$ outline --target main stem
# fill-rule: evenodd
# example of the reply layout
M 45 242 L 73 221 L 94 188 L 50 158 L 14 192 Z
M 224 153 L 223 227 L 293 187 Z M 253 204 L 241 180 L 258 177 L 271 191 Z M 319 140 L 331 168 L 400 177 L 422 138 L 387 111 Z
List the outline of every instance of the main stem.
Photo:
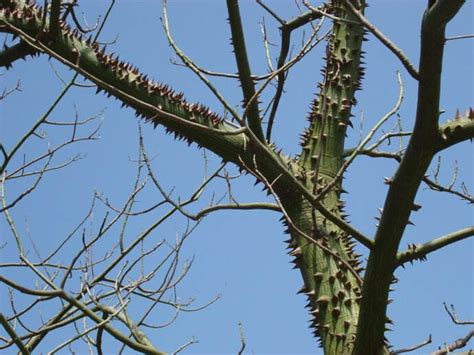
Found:
M 312 325 L 315 335 L 318 336 L 326 354 L 351 354 L 356 331 L 362 285 L 359 276 L 359 262 L 352 250 L 351 237 L 321 215 L 304 198 L 282 198 L 283 205 L 287 209 L 289 217 L 288 230 L 291 235 L 290 246 L 295 265 L 300 269 L 304 282 L 303 291 L 308 297 L 308 306 L 314 318 Z M 343 162 L 343 152 L 346 129 L 350 119 L 351 108 L 356 102 L 354 94 L 359 87 L 363 71 L 360 67 L 361 49 L 364 31 L 350 12 L 346 8 L 343 1 L 333 0 L 328 11 L 339 19 L 334 21 L 333 33 L 328 42 L 326 64 L 323 81 L 320 85 L 320 92 L 313 102 L 309 119 L 309 125 L 302 137 L 302 150 L 299 161 L 302 170 L 301 181 L 316 195 L 335 178 Z M 338 216 L 343 216 L 343 202 L 341 198 L 341 184 L 339 180 L 334 188 L 325 194 L 321 201 L 324 206 Z

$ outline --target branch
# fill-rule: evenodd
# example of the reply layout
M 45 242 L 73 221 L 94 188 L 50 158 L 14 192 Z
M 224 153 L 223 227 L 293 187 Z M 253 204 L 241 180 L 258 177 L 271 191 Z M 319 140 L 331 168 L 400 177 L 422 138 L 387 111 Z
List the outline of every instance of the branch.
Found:
M 25 12 L 19 16 L 14 12 L 0 11 L 0 21 L 8 27 L 9 31 L 20 36 L 31 46 L 55 58 L 93 82 L 99 87 L 98 91 L 106 90 L 109 95 L 113 95 L 127 106 L 131 106 L 136 112 L 137 116 L 141 116 L 155 125 L 162 124 L 178 138 L 196 143 L 214 152 L 225 160 L 231 161 L 240 166 L 242 159 L 251 166 L 256 155 L 260 170 L 270 182 L 278 176 L 283 175 L 278 183 L 300 192 L 328 219 L 368 247 L 372 245 L 370 239 L 342 219 L 336 216 L 314 199 L 314 195 L 294 176 L 292 171 L 300 168 L 288 168 L 293 164 L 287 159 L 277 154 L 251 132 L 246 132 L 251 139 L 252 147 L 248 146 L 248 138 L 244 133 L 246 129 L 237 130 L 224 124 L 219 116 L 202 105 L 189 103 L 167 86 L 153 82 L 131 65 L 105 54 L 105 48 L 101 49 L 97 43 L 92 43 L 75 34 L 63 24 L 60 35 L 51 46 L 46 46 L 38 39 L 41 32 L 41 22 L 34 16 L 42 13 L 41 9 L 29 6 L 31 13 Z M 298 57 L 281 68 L 285 70 L 300 58 Z
M 453 350 L 456 350 L 462 348 L 467 345 L 467 344 L 474 335 L 474 330 L 471 330 L 465 337 L 461 338 L 458 339 L 451 344 L 446 344 L 442 349 L 441 347 L 436 351 L 431 354 L 432 355 L 440 355 L 451 354 Z M 467 353 L 470 354 L 471 352 Z
M 77 76 L 77 73 L 70 82 L 65 86 L 57 97 L 46 111 L 46 113 L 38 119 L 35 123 L 24 135 L 15 145 L 11 150 L 5 157 L 4 161 L 0 167 L 0 173 L 3 173 L 7 167 L 8 164 L 15 154 L 30 137 L 35 134 L 36 129 L 42 124 L 46 121 L 49 116 L 61 101 L 62 99 L 73 85 L 74 82 Z
M 468 139 L 472 141 L 474 137 L 474 111 L 471 107 L 463 117 L 457 112 L 455 119 L 439 126 L 439 135 L 437 149 L 437 153 L 452 146 Z
M 474 321 L 470 320 L 466 321 L 462 321 L 458 319 L 454 306 L 455 305 L 450 304 L 451 310 L 449 310 L 446 304 L 447 303 L 443 303 L 445 309 L 448 314 L 453 322 L 454 323 L 458 325 L 463 325 L 474 324 Z
M 449 37 L 446 37 L 445 40 L 446 42 L 455 40 L 464 39 L 469 39 L 474 38 L 474 34 L 469 34 L 467 35 L 461 35 Z
M 281 30 L 281 46 L 280 53 L 277 64 L 277 70 L 283 67 L 289 51 L 292 31 L 309 22 L 322 17 L 323 16 L 312 11 L 309 11 L 304 14 L 290 20 L 282 23 Z M 278 75 L 278 82 L 268 122 L 266 133 L 266 139 L 269 143 L 271 139 L 271 135 L 275 118 L 283 91 L 286 75 L 285 71 L 281 71 Z M 259 4 L 269 11 L 265 5 L 258 0 Z
M 16 332 L 11 326 L 7 320 L 1 312 L 0 315 L 0 323 L 4 328 L 11 338 L 13 340 L 20 350 L 22 354 L 27 355 L 31 354 L 30 353 L 26 348 Z
M 384 35 L 377 27 L 370 23 L 364 15 L 354 7 L 350 0 L 344 0 L 345 4 L 351 11 L 359 20 L 366 29 L 367 29 L 387 47 L 402 63 L 411 76 L 416 80 L 419 80 L 419 74 L 416 69 L 403 52 L 403 51 L 399 48 Z
M 174 40 L 171 34 L 169 24 L 167 12 L 167 0 L 162 0 L 163 15 L 162 22 L 164 30 L 170 45 L 176 54 L 181 60 L 184 64 L 187 67 L 198 76 L 209 89 L 212 92 L 225 108 L 241 126 L 245 126 L 245 122 L 243 120 L 228 101 L 224 97 L 216 88 L 203 74 L 205 74 L 202 69 L 197 66 L 177 45 Z
M 61 0 L 51 0 L 50 10 L 49 27 L 49 34 L 54 38 L 59 34 L 60 20 L 60 18 Z
M 232 37 L 232 42 L 234 49 L 238 70 L 244 98 L 244 107 L 251 105 L 247 109 L 249 126 L 252 131 L 260 141 L 264 141 L 264 137 L 262 129 L 258 105 L 258 100 L 250 100 L 255 94 L 255 90 L 254 83 L 251 77 L 251 72 L 247 54 L 243 30 L 240 15 L 238 0 L 227 0 L 227 5 L 229 16 L 229 20 Z
M 243 355 L 246 347 L 246 343 L 245 336 L 243 331 L 243 327 L 242 323 L 239 323 L 239 334 L 240 338 L 241 346 L 238 352 L 238 355 Z
M 474 235 L 474 227 L 468 227 L 452 233 L 444 235 L 429 242 L 422 244 L 417 245 L 413 245 L 407 250 L 403 252 L 398 253 L 397 258 L 397 264 L 401 265 L 409 261 L 412 262 L 413 260 L 426 258 L 426 254 L 433 252 L 446 246 L 467 238 Z
M 430 333 L 429 338 L 419 344 L 412 346 L 408 348 L 398 349 L 391 352 L 390 351 L 390 355 L 395 354 L 399 354 L 413 351 L 421 348 L 431 343 L 432 341 L 432 337 Z
M 379 226 L 376 233 L 374 247 L 369 257 L 364 281 L 357 333 L 354 348 L 355 355 L 380 353 L 384 345 L 384 336 L 389 293 L 394 271 L 398 263 L 397 254 L 401 239 L 407 226 L 417 192 L 427 170 L 436 151 L 438 128 L 441 79 L 445 33 L 446 25 L 462 7 L 464 0 L 439 0 L 425 11 L 422 24 L 419 75 L 419 81 L 415 125 L 409 144 L 391 184 L 385 201 Z
M 178 94 L 165 85 L 153 82 L 131 65 L 105 54 L 105 48 L 100 48 L 98 43 L 85 40 L 68 28 L 66 24 L 62 24 L 59 36 L 54 43 L 46 45 L 41 42 L 41 21 L 37 19 L 42 13 L 42 9 L 32 5 L 28 6 L 29 11 L 23 11 L 20 16 L 16 15 L 23 8 L 15 2 L 16 8 L 12 11 L 0 10 L 0 21 L 13 33 L 21 37 L 33 48 L 50 55 L 98 85 L 98 91 L 105 90 L 123 102 L 125 106 L 130 106 L 137 111 L 137 115 L 143 117 L 155 125 L 162 124 L 179 138 L 186 139 L 190 142 L 195 142 L 215 152 L 226 160 L 237 162 L 239 153 L 243 153 L 246 142 L 244 136 L 228 139 L 224 136 L 226 132 L 238 135 L 235 130 L 222 123 L 222 119 L 207 108 L 198 104 L 191 104 L 182 98 L 183 94 Z
M 37 53 L 37 51 L 29 46 L 23 41 L 22 41 L 10 47 L 4 46 L 3 50 L 0 53 L 0 67 L 4 67 L 8 69 L 12 67 L 12 63 L 20 59 L 25 59 L 29 55 L 33 55 Z
M 242 203 L 236 204 L 216 205 L 210 206 L 201 210 L 197 214 L 193 215 L 188 213 L 185 214 L 185 216 L 194 220 L 198 220 L 212 212 L 223 210 L 268 210 L 272 211 L 281 212 L 281 209 L 279 205 L 271 203 L 265 203 Z M 183 212 L 183 210 L 180 211 Z

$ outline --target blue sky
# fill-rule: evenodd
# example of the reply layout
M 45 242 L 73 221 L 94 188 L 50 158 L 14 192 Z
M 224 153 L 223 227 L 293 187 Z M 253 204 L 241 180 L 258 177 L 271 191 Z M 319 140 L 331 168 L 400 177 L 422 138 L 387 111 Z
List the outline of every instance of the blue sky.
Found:
M 187 353 L 236 353 L 240 346 L 238 324 L 242 323 L 249 353 L 267 354 L 280 353 L 296 354 L 321 353 L 309 330 L 304 297 L 295 293 L 302 286 L 299 273 L 292 269 L 284 249 L 284 236 L 277 212 L 230 212 L 211 213 L 196 229 L 183 246 L 181 260 L 194 258 L 191 270 L 178 289 L 180 299 L 195 297 L 200 306 L 220 293 L 220 300 L 201 312 L 181 313 L 171 327 L 146 331 L 159 349 L 172 351 L 194 336 L 199 342 L 188 349 Z M 82 118 L 104 111 L 100 140 L 71 147 L 57 158 L 57 163 L 80 152 L 85 158 L 61 171 L 50 173 L 35 192 L 11 211 L 18 228 L 26 240 L 29 233 L 44 254 L 60 241 L 86 213 L 95 190 L 119 205 L 132 190 L 135 174 L 133 159 L 137 153 L 137 122 L 131 109 L 121 109 L 119 104 L 90 88 L 73 88 L 50 117 L 62 121 L 74 119 L 74 104 Z M 395 324 L 388 336 L 395 348 L 412 345 L 432 334 L 433 344 L 423 349 L 422 354 L 463 335 L 467 330 L 451 323 L 443 308 L 442 302 L 454 303 L 461 318 L 473 318 L 473 243 L 464 241 L 432 255 L 426 261 L 397 271 L 398 279 L 389 313 Z M 200 101 L 219 113 L 223 111 L 216 99 L 187 69 L 170 63 L 173 54 L 162 31 L 160 1 L 118 1 L 100 40 L 106 42 L 116 40 L 109 48 L 157 80 L 184 92 L 189 101 Z M 178 45 L 201 66 L 217 71 L 236 72 L 235 63 L 229 42 L 230 35 L 224 1 L 170 1 L 169 12 L 171 30 Z M 41 58 L 15 63 L 14 69 L 2 76 L 2 87 L 10 87 L 20 78 L 22 90 L 1 104 L 1 142 L 10 147 L 50 105 L 63 87 L 52 68 L 67 79 L 73 75 L 57 62 Z M 398 90 L 395 71 L 400 70 L 405 86 L 405 99 L 400 114 L 404 129 L 411 129 L 416 103 L 416 85 L 393 55 L 370 35 L 365 44 L 367 71 L 354 113 L 354 129 L 349 132 L 348 147 L 356 144 L 360 136 L 360 116 L 364 116 L 362 131 L 366 132 L 396 101 Z M 298 136 L 305 124 L 310 101 L 316 91 L 324 48 L 321 44 L 291 71 L 272 138 L 289 154 L 299 153 Z M 145 141 L 157 175 L 165 188 L 184 199 L 199 185 L 203 175 L 203 152 L 174 140 L 160 130 L 144 124 Z M 395 173 L 396 163 L 359 157 L 348 172 L 345 179 L 349 218 L 358 228 L 369 234 L 374 234 L 378 207 L 382 206 L 387 189 L 382 179 Z M 472 207 L 455 197 L 430 191 L 422 187 L 416 200 L 424 207 L 411 217 L 415 225 L 408 227 L 402 245 L 421 242 L 473 224 Z M 425 1 L 387 1 L 371 2 L 366 15 L 406 53 L 413 63 L 418 63 L 419 31 Z M 441 122 L 452 118 L 457 108 L 464 110 L 473 104 L 472 62 L 474 54 L 471 39 L 448 42 L 444 61 Z M 253 73 L 262 74 L 267 71 L 259 24 L 264 16 L 272 43 L 279 44 L 277 24 L 252 1 L 242 1 L 241 8 Z M 473 145 L 464 143 L 445 152 L 440 179 L 448 183 L 456 160 L 460 168 L 459 179 L 473 189 Z M 235 181 L 233 191 L 240 202 L 268 201 L 260 186 L 253 187 L 253 179 L 245 176 Z M 448 36 L 473 33 L 473 2 L 468 2 L 448 28 Z M 25 146 L 23 153 L 31 157 L 48 144 L 62 141 L 69 132 L 65 129 L 48 128 L 47 139 L 35 140 Z M 152 237 L 172 241 L 186 229 L 186 219 L 178 217 L 168 220 Z M 236 107 L 241 101 L 239 86 L 228 79 L 212 79 L 219 89 Z M 85 17 L 90 25 L 107 9 L 108 1 L 82 1 Z M 288 19 L 299 12 L 292 1 L 267 1 L 281 17 Z M 130 235 L 139 232 L 158 217 L 158 213 L 135 220 L 130 227 Z M 157 192 L 150 188 L 140 199 L 139 206 L 150 206 L 160 198 Z M 46 351 L 68 337 L 67 332 L 46 338 L 41 351 Z M 203 196 L 202 206 L 208 202 L 214 191 L 222 196 L 224 186 L 221 181 Z M 7 196 L 13 196 L 29 183 L 16 182 L 7 187 Z M 172 315 L 166 307 L 156 311 L 156 322 L 164 322 Z M 13 245 L 11 239 L 8 246 L 0 251 L 1 261 L 10 260 Z M 99 225 L 105 209 L 99 209 L 94 216 L 94 229 Z M 5 220 L 1 221 L 2 239 L 11 238 Z M 112 245 L 104 242 L 94 252 L 101 256 Z M 302 32 L 298 30 L 292 39 L 296 50 L 301 42 Z M 208 153 L 210 167 L 217 167 L 221 161 Z M 19 273 L 15 275 L 26 284 L 32 280 Z M 271 46 L 272 58 L 278 56 L 278 47 Z M 2 309 L 10 309 L 7 300 L 2 298 Z M 264 95 L 263 100 L 271 99 L 271 87 Z M 142 306 L 138 303 L 131 307 L 139 313 Z M 43 310 L 46 315 L 56 308 Z M 78 344 L 79 351 L 87 350 Z

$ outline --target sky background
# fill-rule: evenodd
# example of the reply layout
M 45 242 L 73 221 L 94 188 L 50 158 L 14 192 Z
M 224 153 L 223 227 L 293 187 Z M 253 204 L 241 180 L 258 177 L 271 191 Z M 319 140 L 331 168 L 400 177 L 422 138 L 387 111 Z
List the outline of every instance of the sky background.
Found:
M 171 326 L 146 332 L 160 350 L 172 351 L 193 337 L 200 342 L 186 349 L 186 353 L 236 353 L 240 347 L 239 322 L 243 325 L 248 353 L 322 354 L 309 329 L 304 297 L 296 294 L 302 283 L 298 270 L 293 270 L 283 242 L 286 238 L 277 213 L 265 211 L 232 211 L 209 214 L 185 242 L 181 254 L 182 262 L 194 258 L 190 272 L 177 289 L 180 299 L 196 298 L 196 307 L 221 294 L 219 301 L 199 312 L 181 313 Z M 117 205 L 123 202 L 133 188 L 138 137 L 137 122 L 132 111 L 90 88 L 73 88 L 51 116 L 52 121 L 74 120 L 74 106 L 81 119 L 102 112 L 101 140 L 72 146 L 56 157 L 57 164 L 80 152 L 85 158 L 65 169 L 48 174 L 36 191 L 10 211 L 21 235 L 34 240 L 44 256 L 84 217 L 95 190 Z M 424 262 L 396 271 L 400 282 L 395 285 L 389 312 L 395 324 L 387 336 L 395 349 L 422 342 L 431 333 L 434 342 L 417 353 L 423 354 L 465 335 L 468 329 L 452 324 L 443 308 L 443 302 L 453 303 L 461 319 L 474 319 L 472 241 L 465 240 L 433 254 Z M 222 108 L 205 86 L 187 69 L 169 62 L 174 57 L 161 27 L 161 1 L 118 1 L 100 38 L 102 42 L 116 41 L 107 48 L 139 67 L 142 72 L 183 92 L 190 102 L 200 101 L 221 114 Z M 224 1 L 183 1 L 169 2 L 170 27 L 176 42 L 198 65 L 216 71 L 236 73 L 236 67 L 229 41 L 230 35 Z M 55 72 L 68 80 L 73 75 L 56 61 L 40 57 L 17 63 L 0 78 L 2 89 L 12 87 L 20 78 L 22 90 L 1 103 L 0 130 L 2 143 L 10 148 L 45 111 L 63 88 Z M 348 132 L 347 147 L 352 147 L 396 102 L 398 91 L 396 71 L 400 70 L 405 86 L 405 100 L 399 113 L 404 130 L 411 129 L 416 105 L 416 85 L 394 56 L 371 35 L 365 44 L 367 70 L 355 109 L 354 128 Z M 305 126 L 309 106 L 321 78 L 320 71 L 324 49 L 324 42 L 290 71 L 272 138 L 288 154 L 299 154 L 298 135 Z M 203 180 L 203 151 L 174 140 L 160 128 L 143 125 L 145 142 L 156 173 L 164 187 L 185 199 Z M 387 190 L 382 178 L 395 174 L 395 162 L 360 157 L 346 173 L 345 187 L 349 218 L 358 229 L 373 236 L 377 216 Z M 415 201 L 424 207 L 411 216 L 415 226 L 408 226 L 402 244 L 423 242 L 473 224 L 473 207 L 453 196 L 432 192 L 422 186 Z M 414 63 L 418 62 L 420 24 L 426 0 L 383 1 L 370 2 L 367 17 L 399 46 Z M 448 42 L 445 52 L 441 106 L 446 111 L 441 117 L 441 123 L 452 118 L 458 108 L 462 111 L 473 105 L 472 39 Z M 279 47 L 278 23 L 252 1 L 241 1 L 241 8 L 252 71 L 263 75 L 267 70 L 259 23 L 264 18 L 269 33 L 271 56 L 276 59 Z M 466 142 L 446 151 L 442 158 L 441 182 L 449 183 L 456 160 L 459 166 L 459 179 L 473 189 L 473 146 Z M 254 179 L 245 176 L 233 181 L 233 194 L 241 202 L 269 201 L 261 186 L 253 186 Z M 25 146 L 20 156 L 33 157 L 48 146 L 60 142 L 71 133 L 67 128 L 48 127 L 46 139 L 34 139 Z M 469 0 L 447 30 L 448 36 L 474 33 L 473 2 Z M 154 232 L 153 239 L 173 241 L 186 230 L 186 219 L 176 216 Z M 81 1 L 79 11 L 91 25 L 106 11 L 109 1 Z M 241 91 L 233 80 L 213 78 L 213 82 L 233 105 L 240 105 Z M 9 242 L 0 252 L 0 262 L 12 261 L 13 243 L 9 229 L 2 218 L 0 243 Z M 293 1 L 266 1 L 282 18 L 289 19 L 299 13 Z M 130 238 L 158 218 L 164 209 L 153 214 L 134 219 L 129 228 Z M 226 187 L 221 180 L 213 185 L 193 211 L 209 202 L 213 192 L 221 197 Z M 151 187 L 139 200 L 138 209 L 153 205 L 161 196 Z M 47 338 L 39 351 L 46 351 L 66 339 L 70 333 L 59 332 Z M 12 198 L 32 181 L 13 181 L 7 188 L 7 197 Z M 164 322 L 174 314 L 165 306 L 155 312 L 154 322 Z M 118 230 L 111 233 L 110 239 L 93 250 L 101 256 L 115 241 Z M 33 287 L 31 275 L 9 270 L 7 274 Z M 106 210 L 99 206 L 89 229 L 98 228 Z M 299 48 L 303 31 L 293 33 L 294 53 Z M 209 170 L 218 166 L 221 160 L 208 153 Z M 56 309 L 56 304 L 41 311 L 45 317 Z M 269 87 L 262 100 L 267 103 L 274 90 Z M 9 302 L 3 295 L 1 306 L 8 314 Z M 131 313 L 142 311 L 140 302 L 131 306 Z M 81 245 L 78 239 L 70 243 L 70 250 Z M 85 353 L 84 344 L 78 343 L 75 349 Z M 28 301 L 18 299 L 19 304 L 27 305 Z M 92 128 L 80 128 L 80 132 L 88 132 Z M 394 125 L 393 117 L 386 129 Z

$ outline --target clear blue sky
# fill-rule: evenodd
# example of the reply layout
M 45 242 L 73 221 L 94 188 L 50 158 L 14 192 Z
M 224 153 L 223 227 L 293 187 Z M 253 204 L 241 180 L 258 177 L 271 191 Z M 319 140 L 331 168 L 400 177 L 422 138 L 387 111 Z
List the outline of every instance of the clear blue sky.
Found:
M 196 305 L 204 304 L 219 293 L 222 299 L 203 311 L 180 314 L 171 327 L 146 331 L 159 349 L 171 352 L 194 336 L 200 342 L 187 349 L 188 353 L 236 353 L 240 346 L 238 323 L 242 322 L 249 353 L 264 354 L 285 353 L 292 354 L 321 353 L 307 326 L 309 317 L 304 307 L 304 297 L 296 294 L 302 282 L 298 271 L 292 269 L 284 249 L 285 236 L 277 213 L 263 212 L 219 212 L 207 217 L 188 239 L 183 247 L 181 260 L 195 258 L 191 270 L 178 289 L 180 299 L 196 298 Z M 86 212 L 94 191 L 98 191 L 117 204 L 123 201 L 132 189 L 135 172 L 133 163 L 137 150 L 137 124 L 133 112 L 92 89 L 75 89 L 71 91 L 51 117 L 56 120 L 74 120 L 74 104 L 82 118 L 104 110 L 101 140 L 73 147 L 56 159 L 57 163 L 80 152 L 87 157 L 68 168 L 48 175 L 36 192 L 11 211 L 25 240 L 28 232 L 44 253 L 59 242 Z M 454 304 L 461 318 L 474 318 L 472 241 L 464 241 L 432 255 L 426 261 L 397 271 L 398 279 L 389 313 L 395 324 L 388 336 L 395 348 L 414 345 L 432 334 L 433 344 L 424 348 L 422 354 L 464 335 L 467 329 L 452 324 L 443 308 L 443 301 Z M 106 42 L 116 40 L 109 48 L 157 80 L 184 92 L 189 101 L 200 101 L 219 113 L 223 111 L 214 97 L 187 69 L 170 63 L 173 54 L 162 31 L 160 1 L 118 1 L 100 40 Z M 170 1 L 169 12 L 171 30 L 179 46 L 201 66 L 217 71 L 237 72 L 231 49 L 225 2 L 216 0 L 198 1 Z M 52 67 L 67 79 L 73 75 L 56 61 L 42 57 L 18 63 L 2 77 L 2 88 L 11 86 L 20 78 L 23 91 L 1 103 L 1 141 L 10 147 L 48 107 L 61 90 L 62 85 L 53 72 Z M 411 129 L 416 103 L 416 85 L 391 53 L 371 36 L 365 44 L 367 71 L 354 113 L 354 129 L 349 131 L 348 148 L 360 138 L 360 116 L 364 115 L 364 132 L 395 104 L 398 91 L 395 72 L 400 69 L 405 85 L 405 100 L 400 113 L 404 129 Z M 289 154 L 299 153 L 298 135 L 305 124 L 310 101 L 316 91 L 324 48 L 322 44 L 291 71 L 272 138 Z M 144 129 L 149 155 L 155 157 L 154 167 L 165 188 L 184 198 L 201 182 L 203 170 L 202 152 L 145 125 Z M 382 206 L 387 189 L 382 178 L 393 175 L 396 163 L 359 158 L 350 169 L 345 180 L 349 218 L 358 228 L 369 234 L 375 231 L 377 208 Z M 472 207 L 455 197 L 430 191 L 423 186 L 416 200 L 424 207 L 411 217 L 415 225 L 408 227 L 402 244 L 422 242 L 473 224 Z M 417 0 L 371 1 L 366 15 L 417 64 L 422 13 L 427 1 Z M 473 104 L 472 39 L 448 42 L 444 62 L 441 121 L 452 118 L 457 108 L 464 110 Z M 279 44 L 277 24 L 251 0 L 241 4 L 252 69 L 257 74 L 266 73 L 266 65 L 259 24 L 264 16 L 272 43 Z M 464 143 L 444 153 L 441 180 L 448 183 L 456 160 L 460 168 L 459 179 L 473 189 L 473 151 L 470 143 Z M 241 202 L 268 201 L 250 177 L 241 177 L 232 190 Z M 473 34 L 473 2 L 469 1 L 448 28 L 448 35 Z M 153 238 L 175 240 L 186 228 L 185 218 L 173 218 L 156 231 Z M 26 146 L 24 153 L 31 156 L 46 147 L 46 141 L 60 143 L 67 131 L 51 128 L 46 140 L 37 140 Z M 228 79 L 215 79 L 215 84 L 234 106 L 241 102 L 239 87 Z M 108 7 L 108 1 L 81 1 L 89 25 Z M 282 17 L 288 19 L 298 13 L 293 1 L 266 1 Z M 60 333 L 46 339 L 41 352 L 55 346 L 69 334 Z M 151 188 L 140 200 L 139 206 L 150 206 L 160 198 Z M 159 215 L 136 220 L 130 233 L 142 230 Z M 165 322 L 172 314 L 165 307 L 156 312 L 156 322 Z M 0 261 L 10 260 L 12 239 L 7 247 L 0 251 Z M 13 196 L 25 186 L 17 182 L 9 187 L 8 195 Z M 1 243 L 11 237 L 3 219 Z M 296 52 L 303 34 L 299 30 L 292 39 Z M 99 209 L 94 220 L 95 228 L 100 224 L 104 209 Z M 208 154 L 210 167 L 217 167 L 221 161 Z M 103 244 L 96 252 L 98 256 L 111 245 Z M 9 309 L 7 300 L 2 297 L 2 309 Z M 223 184 L 215 184 L 215 191 L 222 193 Z M 263 97 L 268 100 L 273 92 L 270 88 Z M 274 59 L 279 47 L 270 47 Z M 211 192 L 204 196 L 203 204 L 210 200 Z M 28 285 L 30 278 L 20 280 Z

